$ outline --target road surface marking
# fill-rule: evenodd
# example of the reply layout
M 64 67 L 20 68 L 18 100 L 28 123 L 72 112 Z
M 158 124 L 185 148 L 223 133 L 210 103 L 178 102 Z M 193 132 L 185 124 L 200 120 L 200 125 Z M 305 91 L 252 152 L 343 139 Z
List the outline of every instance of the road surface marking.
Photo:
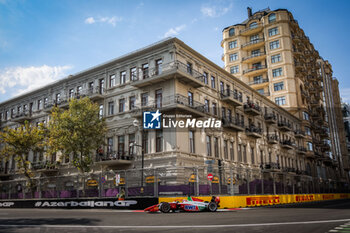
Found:
M 335 220 L 318 220 L 314 221 L 294 222 L 290 222 L 268 223 L 246 224 L 241 224 L 219 225 L 191 225 L 181 226 L 177 225 L 163 226 L 150 225 L 140 226 L 109 226 L 87 225 L 47 225 L 45 224 L 41 225 L 15 224 L 17 225 L 11 224 L 1 224 L 0 227 L 23 227 L 34 228 L 38 227 L 43 228 L 41 227 L 48 228 L 99 228 L 122 229 L 137 229 L 141 228 L 142 229 L 165 228 L 175 228 L 173 229 L 182 228 L 215 228 L 238 227 L 245 227 L 268 226 L 288 225 L 311 224 L 317 224 L 337 222 L 346 222 L 350 221 L 350 219 L 337 219 Z

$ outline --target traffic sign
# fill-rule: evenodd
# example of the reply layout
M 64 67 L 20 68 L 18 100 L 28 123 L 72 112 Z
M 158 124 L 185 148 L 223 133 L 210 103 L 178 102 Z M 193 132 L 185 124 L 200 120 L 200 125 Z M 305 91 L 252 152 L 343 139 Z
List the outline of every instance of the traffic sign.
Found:
M 210 172 L 207 176 L 207 178 L 210 182 L 211 180 L 212 182 L 213 176 Z

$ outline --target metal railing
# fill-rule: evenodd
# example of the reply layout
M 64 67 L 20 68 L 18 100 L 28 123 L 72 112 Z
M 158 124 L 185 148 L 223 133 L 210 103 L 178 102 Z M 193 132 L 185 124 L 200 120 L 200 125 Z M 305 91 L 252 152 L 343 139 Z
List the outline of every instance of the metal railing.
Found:
M 253 67 L 249 69 L 243 71 L 243 74 L 249 73 L 255 71 L 266 69 L 268 67 L 265 65 L 261 65 L 259 66 Z
M 241 48 L 242 48 L 252 45 L 259 43 L 264 41 L 264 38 L 259 38 L 257 39 L 256 39 L 242 45 Z
M 234 92 L 233 90 L 227 89 L 225 90 L 221 92 L 220 91 L 221 98 L 230 97 L 232 97 L 234 99 L 240 101 L 238 102 L 243 102 L 243 98 L 242 94 L 237 93 L 239 92 Z

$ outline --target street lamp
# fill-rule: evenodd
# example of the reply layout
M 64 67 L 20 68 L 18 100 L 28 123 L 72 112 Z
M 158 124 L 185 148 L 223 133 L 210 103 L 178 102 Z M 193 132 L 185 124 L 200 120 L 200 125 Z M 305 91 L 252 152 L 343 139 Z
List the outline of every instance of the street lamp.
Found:
M 142 126 L 141 135 L 141 145 L 137 145 L 135 142 L 134 145 L 135 146 L 141 147 L 141 153 L 142 151 L 141 160 L 141 191 L 142 194 L 144 190 L 143 185 L 143 177 L 144 161 L 144 147 L 143 143 L 144 137 L 144 130 Z M 133 125 L 139 129 L 140 127 L 139 122 L 136 118 L 133 122 Z

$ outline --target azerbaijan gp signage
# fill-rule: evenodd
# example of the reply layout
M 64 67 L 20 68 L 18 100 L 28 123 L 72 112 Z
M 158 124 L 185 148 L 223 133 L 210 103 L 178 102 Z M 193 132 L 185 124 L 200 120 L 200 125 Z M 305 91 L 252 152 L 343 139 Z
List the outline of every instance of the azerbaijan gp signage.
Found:
M 145 198 L 135 198 L 123 200 L 118 200 L 115 198 L 104 198 L 76 199 L 78 198 L 70 199 L 59 199 L 25 200 L 14 200 L 4 201 L 0 202 L 0 209 L 7 208 L 53 208 L 79 209 L 96 208 L 100 208 L 107 209 L 105 208 L 114 209 L 132 209 L 137 210 L 144 209 L 148 207 L 153 205 L 158 204 L 158 198 Z
M 129 200 L 127 201 L 57 201 L 44 201 L 46 202 L 39 201 L 35 202 L 34 206 L 37 208 L 40 207 L 88 207 L 92 208 L 97 207 L 129 207 L 132 205 L 136 205 L 138 201 L 134 200 Z

